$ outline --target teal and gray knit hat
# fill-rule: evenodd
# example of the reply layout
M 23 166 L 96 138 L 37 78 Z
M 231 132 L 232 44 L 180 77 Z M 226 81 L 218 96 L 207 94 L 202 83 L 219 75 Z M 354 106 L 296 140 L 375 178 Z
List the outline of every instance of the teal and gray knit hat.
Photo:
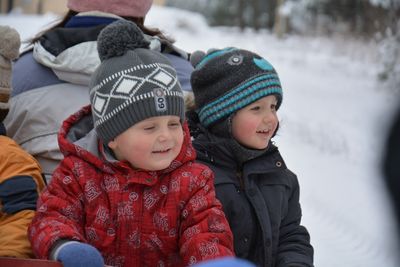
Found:
M 220 50 L 213 50 L 206 53 L 199 51 L 194 52 L 191 57 L 191 62 L 195 69 L 192 74 L 191 79 L 192 89 L 195 97 L 195 103 L 200 121 L 206 128 L 224 120 L 237 111 L 261 98 L 270 95 L 276 95 L 278 100 L 277 110 L 282 102 L 282 89 L 278 75 L 274 68 L 267 60 L 252 52 L 236 48 L 228 48 Z
M 105 27 L 98 36 L 98 50 L 101 63 L 92 76 L 90 84 L 90 98 L 95 128 L 100 139 L 107 143 L 136 123 L 150 117 L 170 115 L 177 115 L 184 121 L 184 102 L 182 90 L 175 71 L 167 58 L 158 52 L 148 49 L 149 43 L 144 37 L 143 33 L 134 23 L 123 20 L 119 20 Z

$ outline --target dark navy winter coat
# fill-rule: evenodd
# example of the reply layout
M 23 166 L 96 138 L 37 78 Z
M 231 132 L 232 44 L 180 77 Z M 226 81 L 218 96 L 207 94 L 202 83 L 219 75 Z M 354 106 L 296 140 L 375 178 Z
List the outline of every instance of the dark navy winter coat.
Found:
M 267 152 L 260 156 L 244 163 L 242 167 L 237 165 L 230 147 L 225 139 L 219 138 L 209 133 L 202 132 L 196 138 L 193 143 L 198 155 L 197 160 L 209 166 L 215 172 L 215 185 L 218 199 L 222 202 L 224 210 L 234 235 L 234 244 L 236 256 L 250 260 L 259 266 L 271 267 L 276 266 L 313 266 L 313 249 L 310 243 L 310 237 L 308 231 L 300 224 L 302 215 L 299 200 L 299 185 L 296 175 L 287 168 L 277 148 L 271 144 Z

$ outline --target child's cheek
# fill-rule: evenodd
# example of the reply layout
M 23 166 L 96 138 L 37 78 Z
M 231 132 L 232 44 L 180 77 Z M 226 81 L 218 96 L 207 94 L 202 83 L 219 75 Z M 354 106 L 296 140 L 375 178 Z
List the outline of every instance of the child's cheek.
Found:
M 251 138 L 251 136 L 255 133 L 258 126 L 258 124 L 256 121 L 249 119 L 247 120 L 241 120 L 241 121 L 240 125 L 236 125 L 234 133 L 234 137 L 237 139 L 244 140 Z M 236 130 L 236 134 L 235 132 Z
M 243 120 L 243 125 L 242 129 L 245 134 L 250 134 L 255 133 L 259 125 L 259 121 L 255 120 L 251 119 Z

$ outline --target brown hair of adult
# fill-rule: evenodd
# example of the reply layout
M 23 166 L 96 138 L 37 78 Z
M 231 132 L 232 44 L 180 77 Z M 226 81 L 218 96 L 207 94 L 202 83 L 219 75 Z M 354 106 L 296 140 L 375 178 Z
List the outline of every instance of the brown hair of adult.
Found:
M 170 38 L 165 36 L 159 29 L 146 27 L 144 24 L 145 18 L 143 17 L 122 17 L 125 19 L 133 22 L 142 30 L 144 34 L 146 34 L 150 36 L 156 36 L 163 40 L 173 43 L 175 41 L 174 40 Z M 30 43 L 34 43 L 38 41 L 44 34 L 56 28 L 63 27 L 64 27 L 69 20 L 74 16 L 78 14 L 78 12 L 71 10 L 69 10 L 64 16 L 61 21 L 57 23 L 53 26 L 48 29 L 45 30 L 36 35 L 35 37 L 30 40 Z

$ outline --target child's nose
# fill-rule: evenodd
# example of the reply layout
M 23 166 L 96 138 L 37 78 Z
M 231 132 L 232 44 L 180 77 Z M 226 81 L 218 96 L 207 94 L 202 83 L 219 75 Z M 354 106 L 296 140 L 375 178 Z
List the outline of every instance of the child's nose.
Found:
M 264 116 L 263 122 L 266 124 L 277 124 L 278 120 L 277 114 L 276 113 L 271 111 L 272 112 L 268 112 L 268 114 Z
M 168 129 L 162 129 L 158 137 L 158 140 L 161 141 L 165 141 L 169 139 L 170 137 L 170 133 Z
M 274 113 L 270 111 L 266 111 L 266 113 L 264 115 L 264 121 L 267 122 L 274 119 L 275 114 Z

